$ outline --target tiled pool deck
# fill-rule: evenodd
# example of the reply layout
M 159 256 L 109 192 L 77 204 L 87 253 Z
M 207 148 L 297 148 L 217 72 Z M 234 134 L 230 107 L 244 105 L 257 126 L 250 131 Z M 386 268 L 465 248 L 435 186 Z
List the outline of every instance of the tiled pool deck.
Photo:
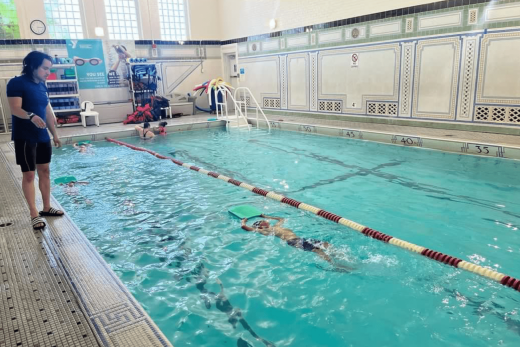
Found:
M 137 346 L 172 346 L 73 222 L 67 217 L 47 219 L 48 227 L 41 232 L 33 232 L 29 218 L 29 213 L 21 189 L 21 173 L 15 162 L 9 135 L 0 135 L 0 346 Z M 520 136 L 475 132 L 332 120 L 324 120 L 286 116 L 270 115 L 269 120 L 272 127 L 278 129 L 391 143 L 396 145 L 413 146 L 470 154 L 502 157 L 520 160 Z M 110 124 L 100 126 L 58 128 L 64 145 L 83 140 L 97 141 L 109 137 L 118 138 L 136 135 L 132 125 Z M 208 115 L 197 115 L 168 120 L 168 134 L 182 131 L 224 126 L 224 122 L 207 122 Z M 41 197 L 37 196 L 38 204 L 41 207 Z M 53 205 L 60 207 L 58 202 L 53 199 Z

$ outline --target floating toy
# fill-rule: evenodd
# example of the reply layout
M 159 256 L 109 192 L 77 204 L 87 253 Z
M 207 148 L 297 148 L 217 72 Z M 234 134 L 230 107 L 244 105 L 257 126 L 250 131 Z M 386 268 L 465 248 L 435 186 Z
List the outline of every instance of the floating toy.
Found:
M 258 217 L 262 215 L 262 211 L 258 210 L 256 207 L 249 205 L 239 205 L 241 206 L 236 206 L 229 209 L 228 212 L 241 219 L 246 218 L 250 219 L 248 218 Z
M 77 181 L 76 177 L 72 176 L 65 176 L 57 178 L 54 181 L 55 184 L 67 184 L 71 182 L 77 182 Z

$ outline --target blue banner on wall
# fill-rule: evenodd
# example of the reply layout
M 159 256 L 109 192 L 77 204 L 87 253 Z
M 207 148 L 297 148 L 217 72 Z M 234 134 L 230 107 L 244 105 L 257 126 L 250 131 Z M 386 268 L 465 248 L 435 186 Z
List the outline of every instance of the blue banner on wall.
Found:
M 79 87 L 81 89 L 91 89 L 106 88 L 108 87 L 103 49 L 103 44 L 101 40 L 67 40 L 67 49 L 69 58 L 72 58 L 77 69 L 77 75 Z

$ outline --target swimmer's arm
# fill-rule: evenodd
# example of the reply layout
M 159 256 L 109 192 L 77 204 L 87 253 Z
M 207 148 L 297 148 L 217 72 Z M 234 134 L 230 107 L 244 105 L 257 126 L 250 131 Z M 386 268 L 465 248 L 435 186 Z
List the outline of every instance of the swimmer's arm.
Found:
M 262 214 L 261 217 L 275 220 L 279 221 L 274 225 L 277 226 L 281 226 L 285 221 L 285 219 L 283 218 L 271 216 L 266 215 Z
M 241 225 L 242 229 L 246 230 L 247 231 L 254 231 L 254 228 L 252 228 L 246 225 L 247 219 L 248 218 L 244 218 L 243 220 L 242 218 Z
M 135 125 L 134 129 L 138 131 L 142 130 L 142 129 L 139 125 Z

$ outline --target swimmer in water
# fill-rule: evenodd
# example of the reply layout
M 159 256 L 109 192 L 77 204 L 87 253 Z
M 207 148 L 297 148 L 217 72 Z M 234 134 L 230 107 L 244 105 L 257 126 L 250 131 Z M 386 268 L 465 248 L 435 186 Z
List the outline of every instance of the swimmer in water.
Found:
M 272 225 L 265 219 L 253 223 L 253 227 L 247 226 L 247 218 L 242 219 L 242 229 L 247 231 L 256 232 L 266 236 L 273 235 L 287 242 L 288 245 L 302 250 L 316 253 L 323 259 L 330 263 L 338 270 L 348 272 L 352 271 L 353 269 L 347 266 L 335 263 L 325 251 L 329 249 L 330 245 L 328 242 L 313 239 L 301 238 L 294 233 L 291 229 L 283 228 L 281 227 L 286 220 L 282 218 L 269 216 L 263 214 L 259 217 L 276 220 L 276 224 Z

